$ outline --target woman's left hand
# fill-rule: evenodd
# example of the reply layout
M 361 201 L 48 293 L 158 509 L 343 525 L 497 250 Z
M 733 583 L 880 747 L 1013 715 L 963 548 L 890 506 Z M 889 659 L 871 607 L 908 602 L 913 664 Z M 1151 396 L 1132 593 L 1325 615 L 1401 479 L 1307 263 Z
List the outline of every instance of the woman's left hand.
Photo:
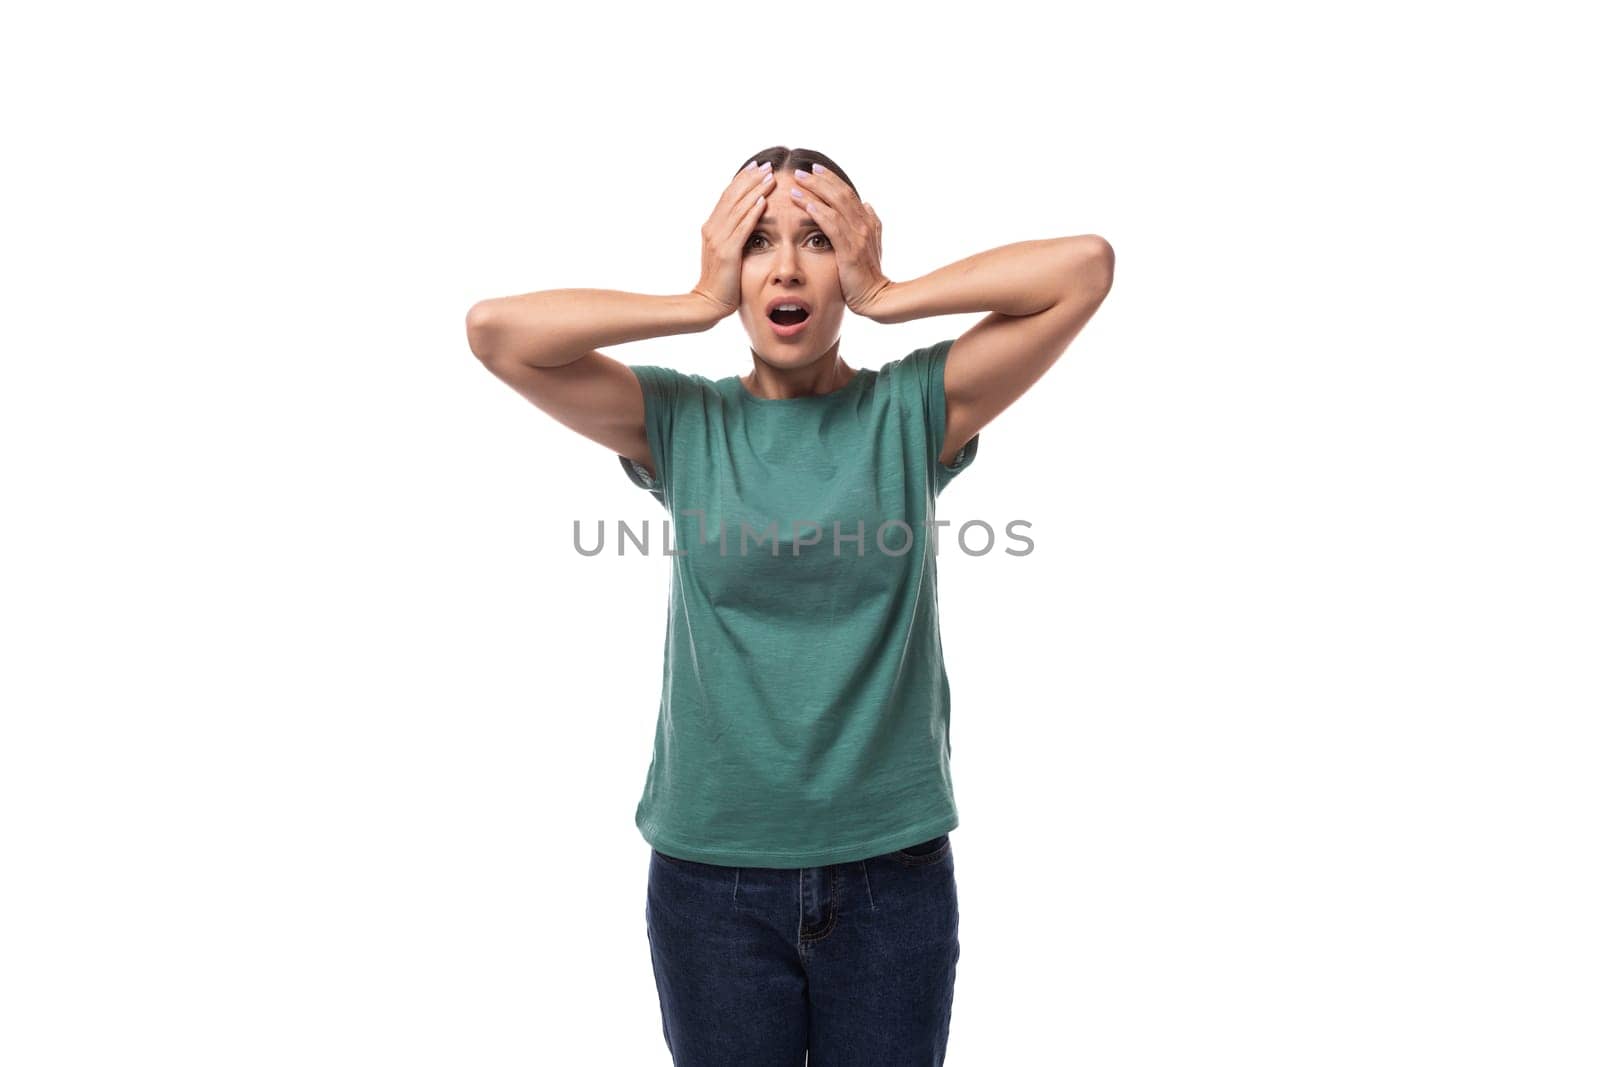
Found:
M 798 168 L 794 171 L 797 187 L 796 200 L 820 226 L 834 250 L 841 289 L 847 308 L 868 318 L 873 305 L 891 284 L 881 270 L 881 224 L 871 206 L 862 202 L 848 184 L 820 164 L 811 164 L 812 173 L 807 174 Z

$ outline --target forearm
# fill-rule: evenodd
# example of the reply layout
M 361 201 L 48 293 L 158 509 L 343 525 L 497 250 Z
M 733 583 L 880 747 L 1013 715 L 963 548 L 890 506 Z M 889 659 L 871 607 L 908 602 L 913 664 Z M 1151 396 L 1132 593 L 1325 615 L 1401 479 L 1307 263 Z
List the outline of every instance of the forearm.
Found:
M 604 289 L 558 289 L 479 301 L 467 315 L 468 345 L 481 360 L 514 360 L 530 366 L 553 367 L 568 364 L 597 348 L 661 336 L 705 331 L 720 318 L 708 301 L 696 294 L 651 295 Z
M 994 311 L 1008 316 L 1026 316 L 1045 310 L 1059 301 L 1072 276 L 1106 256 L 1110 246 L 1100 237 L 1092 234 L 1012 243 L 971 256 L 909 281 L 891 283 L 873 305 L 868 317 L 880 323 L 898 323 L 931 316 Z

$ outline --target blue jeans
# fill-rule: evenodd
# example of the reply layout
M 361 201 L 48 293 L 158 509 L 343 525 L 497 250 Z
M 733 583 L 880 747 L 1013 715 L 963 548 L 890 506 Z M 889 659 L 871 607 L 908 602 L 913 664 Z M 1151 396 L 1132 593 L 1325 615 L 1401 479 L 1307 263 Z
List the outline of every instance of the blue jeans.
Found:
M 652 849 L 647 892 L 646 925 L 666 1041 L 676 1067 L 823 1067 L 940 1065 L 944 1061 L 959 953 L 957 893 L 949 834 L 860 861 L 797 869 L 730 867 L 674 858 Z

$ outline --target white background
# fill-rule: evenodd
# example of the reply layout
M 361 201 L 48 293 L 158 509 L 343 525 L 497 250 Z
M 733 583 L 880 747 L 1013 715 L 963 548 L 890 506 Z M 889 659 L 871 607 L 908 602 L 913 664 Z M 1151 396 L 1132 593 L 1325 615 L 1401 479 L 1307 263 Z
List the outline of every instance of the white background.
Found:
M 633 824 L 658 708 L 668 560 L 576 554 L 571 523 L 663 518 L 608 451 L 558 425 L 485 371 L 466 346 L 465 311 L 482 298 L 568 286 L 683 293 L 698 280 L 699 228 L 739 163 L 772 143 L 818 148 L 837 159 L 884 221 L 885 272 L 900 281 L 1010 241 L 1097 232 L 1118 255 L 1113 293 L 1047 377 L 983 431 L 979 458 L 941 498 L 941 518 L 1033 522 L 1031 556 L 941 554 L 943 631 L 951 678 L 961 949 L 949 1064 L 1592 1065 L 1600 1057 L 1597 832 L 1597 237 L 1593 49 L 1566 5 L 1158 5 L 899 7 L 805 3 L 684 8 L 91 5 L 9 16 L 0 51 L 5 106 L 3 730 L 0 742 L 0 1059 L 9 1065 L 159 1063 L 164 1065 L 668 1063 L 643 922 L 648 849 Z M 720 377 L 750 368 L 745 335 L 735 317 L 707 332 L 634 343 L 609 354 Z M 975 315 L 882 326 L 847 315 L 843 353 L 870 368 L 975 325 Z

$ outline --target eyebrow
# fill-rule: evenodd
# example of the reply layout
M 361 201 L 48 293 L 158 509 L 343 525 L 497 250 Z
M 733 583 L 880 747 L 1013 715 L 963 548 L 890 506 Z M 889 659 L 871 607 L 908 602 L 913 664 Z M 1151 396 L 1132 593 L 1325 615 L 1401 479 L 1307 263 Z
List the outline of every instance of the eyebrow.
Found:
M 813 219 L 808 218 L 801 221 L 798 228 L 801 230 L 812 229 L 821 230 L 820 225 Z M 769 222 L 760 222 L 756 227 L 756 231 L 770 231 L 776 228 L 774 224 Z

